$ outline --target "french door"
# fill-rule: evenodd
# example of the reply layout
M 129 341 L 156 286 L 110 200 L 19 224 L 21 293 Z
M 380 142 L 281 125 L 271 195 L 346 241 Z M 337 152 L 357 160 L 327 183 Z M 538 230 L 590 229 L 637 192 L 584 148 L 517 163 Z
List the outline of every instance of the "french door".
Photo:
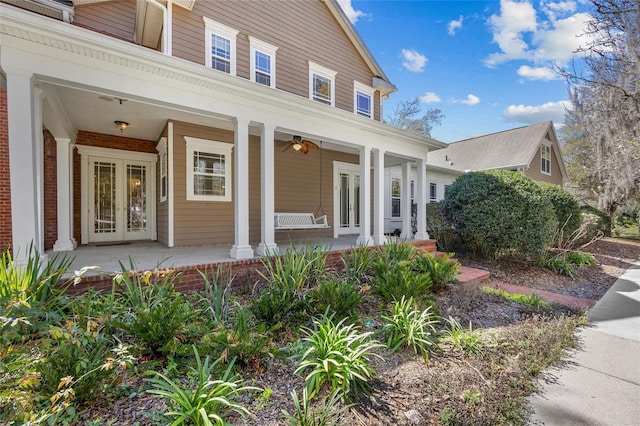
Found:
M 360 180 L 359 165 L 347 163 L 334 162 L 334 214 L 336 226 L 334 228 L 334 232 L 335 236 L 342 234 L 356 234 L 360 232 Z
M 156 238 L 155 199 L 157 154 L 152 154 L 86 146 L 76 145 L 81 158 L 81 243 L 139 240 L 152 240 Z

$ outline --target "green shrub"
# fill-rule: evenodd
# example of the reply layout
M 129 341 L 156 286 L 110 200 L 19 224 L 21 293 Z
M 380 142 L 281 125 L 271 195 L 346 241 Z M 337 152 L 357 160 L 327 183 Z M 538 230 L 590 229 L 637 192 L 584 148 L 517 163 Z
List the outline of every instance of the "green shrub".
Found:
M 377 252 L 366 246 L 360 246 L 358 247 L 352 247 L 349 251 L 344 253 L 341 259 L 343 266 L 342 274 L 345 276 L 346 280 L 352 284 L 356 285 L 367 279 L 369 274 L 371 273 L 371 264 Z
M 427 360 L 430 350 L 437 348 L 437 333 L 434 325 L 440 322 L 429 308 L 422 311 L 413 306 L 413 298 L 403 299 L 395 302 L 390 315 L 383 315 L 382 318 L 385 322 L 383 329 L 387 347 L 391 353 L 395 352 L 402 346 L 406 346 L 412 348 L 417 355 L 419 353 Z
M 581 221 L 584 234 L 577 242 L 579 244 L 583 244 L 588 242 L 595 238 L 602 236 L 611 236 L 611 218 L 607 213 L 587 205 L 580 206 L 581 214 Z
M 335 324 L 330 317 L 325 316 L 318 320 L 314 320 L 314 330 L 305 327 L 301 330 L 307 336 L 303 339 L 306 344 L 307 348 L 301 357 L 301 361 L 295 373 L 311 370 L 305 379 L 306 385 L 310 398 L 318 395 L 323 385 L 329 382 L 331 391 L 341 390 L 346 399 L 352 394 L 369 393 L 371 384 L 369 380 L 376 377 L 376 372 L 371 363 L 370 357 L 379 356 L 373 352 L 382 345 L 371 338 L 372 332 L 361 333 L 354 324 L 344 325 L 344 319 Z
M 402 299 L 404 297 L 421 300 L 429 295 L 429 291 L 432 285 L 431 276 L 427 273 L 414 271 L 412 262 L 408 261 L 403 261 L 399 263 L 390 263 L 384 260 L 374 262 L 374 276 L 372 280 L 372 285 L 374 292 L 386 301 L 394 301 Z
M 552 204 L 541 192 L 532 180 L 518 172 L 504 171 L 473 172 L 458 177 L 445 194 L 444 207 L 448 216 L 465 242 L 476 252 L 485 256 L 497 257 L 506 256 L 537 256 L 551 244 L 556 226 L 556 220 Z
M 460 271 L 460 263 L 452 259 L 454 253 L 449 253 L 442 256 L 437 256 L 431 253 L 425 251 L 416 255 L 413 261 L 412 266 L 414 270 L 420 273 L 428 273 L 432 283 L 432 291 L 440 291 L 444 289 L 446 284 L 450 282 L 454 282 Z
M 241 403 L 235 402 L 241 397 L 243 393 L 260 390 L 259 388 L 244 385 L 243 380 L 233 374 L 234 361 L 230 363 L 219 379 L 214 378 L 220 358 L 211 363 L 209 356 L 202 362 L 197 349 L 193 347 L 197 367 L 189 367 L 192 375 L 190 387 L 186 388 L 179 380 L 173 380 L 159 372 L 154 372 L 155 378 L 145 379 L 152 387 L 146 392 L 164 397 L 169 405 L 169 410 L 158 418 L 163 424 L 180 425 L 192 424 L 198 426 L 214 425 L 219 426 L 228 425 L 224 418 L 234 412 L 244 417 L 250 413 Z
M 596 261 L 595 257 L 591 253 L 572 251 L 566 253 L 566 259 L 573 264 L 580 267 L 584 266 L 591 267 L 596 265 Z
M 446 251 L 454 250 L 457 238 L 457 234 L 454 228 L 445 214 L 443 202 L 431 202 L 426 205 L 427 229 L 432 239 L 435 239 L 439 250 Z
M 259 296 L 252 300 L 250 309 L 258 321 L 265 323 L 268 327 L 272 327 L 280 323 L 296 323 L 302 320 L 306 311 L 308 310 L 308 305 L 301 293 L 293 291 L 289 289 L 274 286 L 262 291 Z
M 333 277 L 326 277 L 306 295 L 313 313 L 320 315 L 326 312 L 340 319 L 355 316 L 355 310 L 361 301 L 361 297 L 357 288 L 346 279 L 340 279 Z
M 577 199 L 565 189 L 557 185 L 543 182 L 536 182 L 542 192 L 542 195 L 548 199 L 552 204 L 558 225 L 554 239 L 554 244 L 559 247 L 565 241 L 571 238 L 581 225 L 581 214 L 579 204 Z

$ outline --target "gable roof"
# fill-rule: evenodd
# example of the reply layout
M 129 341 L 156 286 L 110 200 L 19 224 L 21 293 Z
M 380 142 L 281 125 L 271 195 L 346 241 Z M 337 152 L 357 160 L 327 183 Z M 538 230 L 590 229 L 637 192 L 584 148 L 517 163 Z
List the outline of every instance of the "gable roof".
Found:
M 552 144 L 554 152 L 560 166 L 563 179 L 568 178 L 561 155 L 554 127 L 551 121 L 540 123 L 450 143 L 448 147 L 428 153 L 427 165 L 436 168 L 458 172 L 504 169 L 515 170 L 529 166 L 537 152 L 541 143 L 545 140 Z

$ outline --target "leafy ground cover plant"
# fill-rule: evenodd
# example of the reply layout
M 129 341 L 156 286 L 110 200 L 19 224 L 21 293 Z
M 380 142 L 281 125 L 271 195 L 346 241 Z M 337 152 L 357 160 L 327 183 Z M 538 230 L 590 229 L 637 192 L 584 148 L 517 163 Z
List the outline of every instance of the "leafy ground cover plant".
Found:
M 358 327 L 352 324 L 346 325 L 344 319 L 335 324 L 330 316 L 324 316 L 314 321 L 314 329 L 303 327 L 302 331 L 306 336 L 303 340 L 306 344 L 307 348 L 300 358 L 300 363 L 295 372 L 300 373 L 310 370 L 305 379 L 310 399 L 318 395 L 324 384 L 328 383 L 331 391 L 341 390 L 345 398 L 349 399 L 362 393 L 369 393 L 371 385 L 370 380 L 376 377 L 376 372 L 371 363 L 371 357 L 381 357 L 374 352 L 383 345 L 371 338 L 373 332 L 360 332 Z
M 362 299 L 357 288 L 346 278 L 342 279 L 338 277 L 329 276 L 320 280 L 319 284 L 307 293 L 307 298 L 314 313 L 319 315 L 327 312 L 337 318 L 353 318 L 356 314 L 356 308 Z
M 486 293 L 499 295 L 508 300 L 514 301 L 523 305 L 537 309 L 550 307 L 548 303 L 538 295 L 535 292 L 530 295 L 520 294 L 513 294 L 501 289 L 498 289 L 484 286 L 482 289 Z
M 447 283 L 455 281 L 455 277 L 459 274 L 461 264 L 453 259 L 454 253 L 448 253 L 440 256 L 424 251 L 416 254 L 412 262 L 414 270 L 423 273 L 428 273 L 432 284 L 432 291 L 442 291 Z
M 444 320 L 449 324 L 442 332 L 443 336 L 442 341 L 451 345 L 452 349 L 472 354 L 479 354 L 487 342 L 480 330 L 474 330 L 470 321 L 468 328 L 463 327 L 455 318 L 450 316 Z
M 224 323 L 229 319 L 230 309 L 231 288 L 233 280 L 232 272 L 230 268 L 226 269 L 221 267 L 211 271 L 209 276 L 202 271 L 198 271 L 204 282 L 204 289 L 198 293 L 200 303 L 205 312 L 210 315 L 213 321 L 219 323 Z
M 357 247 L 353 247 L 342 255 L 341 261 L 343 266 L 342 273 L 347 281 L 353 285 L 357 285 L 367 280 L 371 271 L 371 265 L 376 254 L 376 251 L 366 246 L 359 246 Z
M 423 299 L 429 295 L 429 291 L 432 285 L 431 276 L 427 273 L 414 271 L 412 263 L 408 261 L 404 261 L 394 264 L 382 261 L 375 263 L 374 270 L 374 276 L 372 280 L 372 285 L 374 292 L 386 301 L 395 301 L 405 297 L 417 299 Z
M 385 324 L 382 330 L 386 343 L 387 347 L 391 353 L 397 351 L 400 347 L 405 346 L 413 349 L 416 354 L 421 354 L 427 360 L 430 351 L 438 348 L 437 341 L 439 336 L 434 326 L 439 323 L 439 319 L 431 312 L 431 307 L 421 311 L 413 305 L 413 298 L 406 299 L 402 296 L 401 300 L 394 302 L 390 315 L 383 315 L 382 318 Z
M 596 262 L 595 258 L 592 254 L 588 253 L 573 251 L 563 251 L 556 254 L 547 251 L 539 260 L 539 264 L 556 273 L 567 276 L 571 278 L 576 278 L 577 274 L 576 267 L 590 267 L 595 266 Z
M 152 387 L 146 392 L 164 397 L 169 405 L 169 410 L 161 415 L 156 414 L 154 417 L 166 424 L 176 425 L 191 424 L 198 426 L 215 425 L 227 425 L 225 419 L 232 411 L 244 417 L 250 413 L 242 404 L 237 401 L 243 393 L 262 390 L 256 387 L 245 385 L 243 380 L 233 373 L 234 361 L 233 359 L 217 380 L 215 378 L 221 357 L 212 362 L 208 356 L 202 361 L 196 348 L 194 347 L 196 366 L 189 368 L 193 376 L 188 389 L 178 380 L 174 380 L 159 372 L 153 372 L 154 377 L 145 379 Z
M 287 411 L 283 409 L 283 416 L 288 426 L 336 426 L 340 425 L 340 414 L 349 409 L 351 405 L 344 404 L 338 409 L 342 396 L 340 390 L 336 390 L 327 395 L 319 407 L 312 407 L 307 389 L 304 387 L 302 397 L 299 399 L 295 389 L 290 393 L 294 404 L 294 411 L 292 415 Z

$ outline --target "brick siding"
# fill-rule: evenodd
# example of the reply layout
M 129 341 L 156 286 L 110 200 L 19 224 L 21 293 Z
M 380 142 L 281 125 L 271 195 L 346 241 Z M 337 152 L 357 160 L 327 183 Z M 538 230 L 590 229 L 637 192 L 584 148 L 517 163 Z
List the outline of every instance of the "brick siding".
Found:
M 7 101 L 7 91 L 0 86 L 0 250 L 11 246 L 12 242 L 11 198 L 10 174 L 9 155 L 8 124 Z
M 52 249 L 54 244 L 58 237 L 57 232 L 57 142 L 51 133 L 46 129 L 43 136 L 44 146 L 44 246 L 45 250 Z

